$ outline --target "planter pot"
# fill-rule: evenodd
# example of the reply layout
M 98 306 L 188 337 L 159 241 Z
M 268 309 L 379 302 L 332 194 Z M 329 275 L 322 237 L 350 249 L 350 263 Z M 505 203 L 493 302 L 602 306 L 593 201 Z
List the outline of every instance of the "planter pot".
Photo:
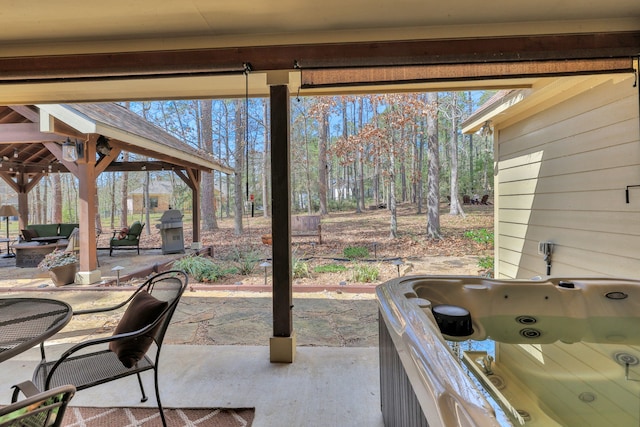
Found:
M 75 277 L 78 267 L 78 263 L 69 264 L 62 266 L 53 268 L 49 270 L 49 274 L 55 286 L 58 287 L 65 285 L 70 284 L 75 282 Z

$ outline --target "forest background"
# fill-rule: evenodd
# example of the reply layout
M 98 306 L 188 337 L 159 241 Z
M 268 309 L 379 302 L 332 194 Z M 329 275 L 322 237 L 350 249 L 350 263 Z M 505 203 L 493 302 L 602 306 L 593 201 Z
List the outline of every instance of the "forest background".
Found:
M 493 95 L 494 91 L 441 92 L 321 97 L 293 97 L 291 103 L 291 164 L 292 212 L 299 213 L 361 212 L 374 207 L 383 207 L 389 211 L 389 238 L 397 237 L 397 207 L 401 202 L 413 205 L 417 214 L 426 213 L 424 224 L 427 238 L 440 239 L 440 209 L 444 200 L 450 215 L 464 215 L 462 201 L 473 195 L 492 195 L 493 175 L 493 143 L 490 131 L 477 135 L 461 135 L 460 123 Z M 218 218 L 234 218 L 234 234 L 241 235 L 247 214 L 270 217 L 270 179 L 269 100 L 261 98 L 217 100 L 173 100 L 119 103 L 187 143 L 210 152 L 235 170 L 233 177 L 220 173 L 204 174 L 202 182 L 202 231 L 218 229 Z M 154 180 L 170 183 L 172 190 L 170 205 L 188 215 L 191 208 L 191 192 L 171 171 L 102 173 L 98 178 L 99 216 L 95 227 L 116 229 L 127 225 L 135 218 L 150 224 L 150 208 L 149 187 Z M 77 222 L 77 182 L 71 174 L 49 174 L 30 194 L 30 223 Z M 145 200 L 142 210 L 136 212 L 127 201 L 135 190 L 141 190 Z M 129 153 L 123 153 L 124 160 L 146 160 Z

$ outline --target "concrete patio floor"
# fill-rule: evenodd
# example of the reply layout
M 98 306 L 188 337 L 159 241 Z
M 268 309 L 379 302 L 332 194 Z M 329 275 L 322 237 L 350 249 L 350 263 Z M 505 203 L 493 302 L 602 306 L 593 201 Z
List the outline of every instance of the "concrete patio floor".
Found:
M 271 293 L 259 287 L 237 287 L 199 286 L 188 290 L 182 298 L 167 334 L 161 360 L 160 387 L 164 407 L 252 407 L 256 409 L 254 427 L 282 427 L 383 426 L 380 404 L 377 316 L 374 286 L 347 289 L 340 287 L 319 290 L 294 286 L 294 325 L 298 344 L 295 362 L 290 364 L 270 364 L 268 343 L 272 330 Z M 66 300 L 76 309 L 99 305 L 108 306 L 130 291 L 131 287 L 77 286 L 53 287 L 46 274 L 34 269 L 19 269 L 6 262 L 0 266 L 0 292 L 5 296 L 36 296 Z M 132 377 L 79 392 L 72 401 L 72 406 L 155 406 L 152 373 L 143 374 L 149 401 L 141 404 L 136 378 Z M 47 343 L 47 355 L 51 359 L 74 343 L 92 337 L 111 334 L 119 317 L 95 316 L 89 319 L 75 320 Z M 114 265 L 123 266 L 122 274 L 129 274 L 138 269 L 164 263 L 180 255 L 162 255 L 160 250 L 148 250 L 136 256 L 123 252 L 112 258 L 102 253 L 100 257 L 102 275 L 106 282 L 115 279 Z M 0 364 L 0 405 L 10 402 L 10 385 L 30 378 L 39 360 L 39 350 L 35 348 Z M 466 270 L 474 268 L 475 258 L 459 260 L 432 257 L 420 273 L 440 274 L 453 265 Z M 448 274 L 460 274 L 453 267 Z
M 252 407 L 256 409 L 254 427 L 312 426 L 383 426 L 380 408 L 377 339 L 377 308 L 373 293 L 344 293 L 335 291 L 294 293 L 294 321 L 298 342 L 295 363 L 275 364 L 269 361 L 269 341 L 272 317 L 270 292 L 223 290 L 207 291 L 200 288 L 188 290 L 182 298 L 166 336 L 161 358 L 160 387 L 164 407 L 216 407 L 231 408 Z M 131 288 L 124 287 L 52 287 L 47 276 L 36 269 L 20 269 L 0 267 L 0 289 L 5 296 L 33 296 L 66 300 L 76 309 L 92 306 L 108 306 L 123 299 Z M 151 372 L 142 374 L 149 401 L 141 404 L 137 380 L 133 377 L 78 392 L 72 401 L 72 406 L 155 406 Z M 111 334 L 119 316 L 100 315 L 84 319 L 75 319 L 46 344 L 48 358 L 53 358 L 74 343 L 92 337 Z M 30 378 L 40 357 L 38 348 L 34 348 L 0 364 L 0 405 L 9 403 L 11 385 Z M 128 269 L 165 262 L 168 257 L 148 251 L 139 257 L 121 256 L 100 260 L 104 278 L 112 279 L 112 265 L 124 265 Z
M 274 364 L 269 362 L 269 349 L 265 346 L 214 346 L 168 345 L 162 349 L 160 380 L 161 397 L 165 407 L 214 407 L 233 408 L 254 407 L 256 411 L 253 427 L 273 427 L 296 426 L 304 427 L 361 426 L 375 427 L 383 426 L 380 404 L 377 348 L 298 347 L 296 362 L 289 364 Z M 132 377 L 78 392 L 71 402 L 71 406 L 129 407 L 134 406 L 154 406 L 156 402 L 153 392 L 152 374 L 149 372 L 142 376 L 150 399 L 142 405 L 136 378 Z M 39 349 L 33 349 L 0 364 L 0 391 L 0 404 L 7 404 L 10 399 L 10 385 L 29 378 L 39 358 Z M 47 348 L 53 355 L 61 352 L 68 345 L 57 345 Z

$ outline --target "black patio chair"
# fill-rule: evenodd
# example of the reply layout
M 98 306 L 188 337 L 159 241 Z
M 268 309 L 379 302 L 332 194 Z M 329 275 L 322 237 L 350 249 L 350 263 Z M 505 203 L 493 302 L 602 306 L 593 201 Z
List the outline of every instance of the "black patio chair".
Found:
M 112 307 L 75 311 L 74 316 L 78 315 L 107 312 L 128 306 L 111 337 L 91 339 L 75 345 L 68 350 L 56 361 L 46 361 L 44 345 L 41 345 L 42 360 L 34 372 L 33 381 L 39 389 L 48 390 L 63 384 L 74 384 L 78 391 L 136 374 L 142 394 L 141 402 L 148 400 L 139 373 L 149 370 L 154 370 L 155 392 L 163 426 L 167 426 L 161 402 L 158 381 L 158 367 L 162 343 L 173 314 L 186 287 L 188 279 L 184 271 L 166 271 L 150 278 L 142 285 L 125 301 Z M 155 358 L 148 356 L 147 352 L 155 343 Z
M 34 427 L 61 427 L 67 405 L 76 391 L 75 387 L 71 385 L 66 385 L 42 392 L 29 380 L 14 386 L 12 404 L 0 408 L 0 427 L 19 427 L 23 426 Z M 17 402 L 20 390 L 27 398 Z

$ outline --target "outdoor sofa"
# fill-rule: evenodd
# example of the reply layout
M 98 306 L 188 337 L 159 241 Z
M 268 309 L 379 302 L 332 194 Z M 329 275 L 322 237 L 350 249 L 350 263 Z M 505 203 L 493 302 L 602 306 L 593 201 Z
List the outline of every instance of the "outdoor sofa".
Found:
M 75 228 L 79 228 L 79 224 L 69 223 L 56 223 L 52 224 L 29 224 L 21 233 L 21 241 L 13 245 L 13 249 L 16 255 L 16 267 L 36 267 L 47 254 L 57 249 L 63 249 L 67 247 L 69 236 Z M 31 241 L 35 237 L 55 237 L 60 237 L 58 241 L 44 242 Z

